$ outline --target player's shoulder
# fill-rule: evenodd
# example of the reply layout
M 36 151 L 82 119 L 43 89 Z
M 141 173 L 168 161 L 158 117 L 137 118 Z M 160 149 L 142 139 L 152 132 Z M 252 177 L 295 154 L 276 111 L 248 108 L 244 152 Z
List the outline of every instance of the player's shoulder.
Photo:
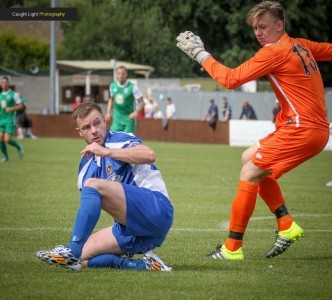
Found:
M 134 83 L 129 80 L 126 81 L 126 86 L 135 86 L 135 83 Z
M 304 38 L 293 38 L 294 42 L 297 44 L 299 44 L 303 46 L 309 46 L 314 44 L 316 43 L 312 41 Z
M 116 88 L 118 85 L 117 81 L 113 81 L 112 83 L 111 81 L 110 88 Z
M 121 131 L 115 132 L 109 130 L 105 141 L 105 147 L 110 148 L 123 148 L 127 147 L 133 143 L 137 143 L 138 144 L 142 143 L 142 141 L 132 133 L 120 132 Z
M 289 37 L 287 33 L 284 33 L 277 42 L 267 44 L 262 47 L 259 52 L 273 52 L 278 51 L 281 49 L 286 48 L 284 47 L 288 48 L 289 44 L 292 43 L 293 38 Z

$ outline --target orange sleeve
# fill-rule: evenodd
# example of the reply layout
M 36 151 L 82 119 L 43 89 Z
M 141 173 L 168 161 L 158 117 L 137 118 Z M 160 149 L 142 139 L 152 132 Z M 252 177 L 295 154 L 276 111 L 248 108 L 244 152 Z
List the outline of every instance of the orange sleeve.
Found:
M 318 61 L 328 61 L 332 60 L 332 44 L 330 43 L 319 43 L 311 41 L 304 39 L 298 39 L 301 43 L 305 45 L 309 48 L 313 55 L 315 60 Z
M 226 88 L 233 89 L 249 81 L 256 79 L 272 72 L 276 62 L 276 55 L 274 50 L 272 46 L 267 45 L 259 50 L 255 55 L 255 56 L 245 62 L 236 68 L 229 68 L 222 64 L 216 61 L 214 58 L 210 57 L 205 60 L 203 64 L 203 67 L 209 74 L 213 79 Z

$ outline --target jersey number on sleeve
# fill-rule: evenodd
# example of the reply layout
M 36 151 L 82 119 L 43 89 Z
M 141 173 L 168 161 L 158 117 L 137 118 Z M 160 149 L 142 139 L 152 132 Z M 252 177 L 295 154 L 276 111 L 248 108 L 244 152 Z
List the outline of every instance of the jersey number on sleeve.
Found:
M 310 66 L 314 72 L 317 72 L 318 69 L 316 63 L 312 57 L 310 55 L 309 51 L 301 45 L 299 44 L 293 46 L 293 52 L 298 55 L 298 56 L 300 59 L 307 76 L 310 76 L 311 74 L 309 67 Z

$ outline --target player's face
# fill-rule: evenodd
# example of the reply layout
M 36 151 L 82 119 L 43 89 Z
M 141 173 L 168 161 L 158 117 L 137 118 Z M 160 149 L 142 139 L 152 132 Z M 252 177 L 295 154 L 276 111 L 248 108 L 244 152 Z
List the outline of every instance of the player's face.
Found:
M 121 83 L 119 84 L 124 84 L 126 82 L 127 78 L 127 73 L 126 69 L 120 68 L 118 69 L 117 70 L 116 74 L 117 76 L 117 80 Z
M 9 88 L 9 83 L 7 79 L 2 79 L 1 82 L 1 87 L 3 91 L 7 91 Z
M 281 20 L 277 20 L 268 12 L 261 15 L 254 20 L 253 25 L 254 32 L 257 39 L 259 43 L 263 46 L 264 46 L 271 43 L 277 43 L 284 31 L 283 24 Z
M 94 110 L 90 112 L 90 113 L 87 117 L 83 118 L 77 118 L 77 125 L 78 127 L 76 128 L 82 138 L 89 144 L 95 142 L 97 143 L 102 146 L 105 140 L 107 131 L 106 128 L 106 122 L 103 116 L 96 110 Z

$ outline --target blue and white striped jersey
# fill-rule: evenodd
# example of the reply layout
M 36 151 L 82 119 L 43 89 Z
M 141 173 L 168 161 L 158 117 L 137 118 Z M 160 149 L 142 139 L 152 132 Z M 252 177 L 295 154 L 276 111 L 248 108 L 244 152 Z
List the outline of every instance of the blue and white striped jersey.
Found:
M 90 178 L 98 178 L 116 181 L 160 192 L 168 198 L 168 195 L 165 184 L 159 171 L 154 164 L 132 164 L 108 157 L 96 157 L 92 155 L 89 160 L 85 155 L 82 159 L 79 166 L 78 177 L 78 187 L 80 190 L 83 186 L 85 181 Z M 132 134 L 123 132 L 113 132 L 109 130 L 105 142 L 104 147 L 111 149 L 117 149 L 130 147 L 134 147 L 142 143 L 141 140 Z

